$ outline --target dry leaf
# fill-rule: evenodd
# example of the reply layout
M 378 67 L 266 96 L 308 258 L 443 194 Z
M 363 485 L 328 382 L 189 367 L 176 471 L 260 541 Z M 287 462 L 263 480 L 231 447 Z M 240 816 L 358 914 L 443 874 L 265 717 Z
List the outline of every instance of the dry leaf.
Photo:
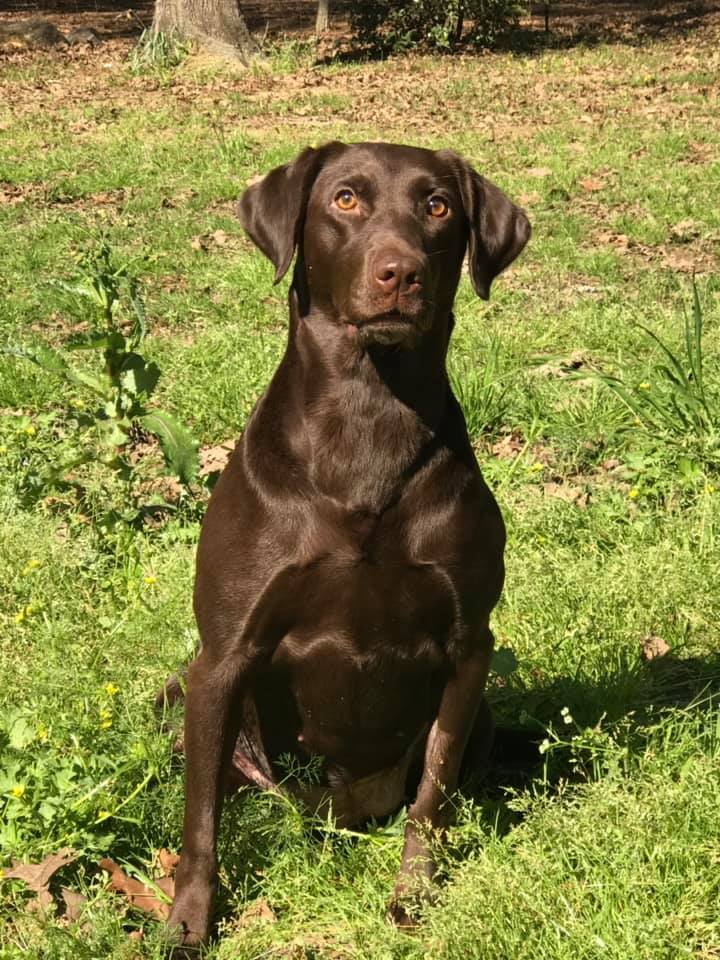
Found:
M 108 858 L 99 861 L 99 866 L 110 874 L 110 888 L 124 895 L 132 906 L 152 914 L 161 920 L 165 920 L 169 915 L 171 902 L 174 896 L 174 880 L 169 877 L 160 878 L 151 886 L 127 875 L 118 864 Z M 156 888 L 168 897 L 169 902 L 158 897 Z
M 157 858 L 164 877 L 173 877 L 180 858 L 179 854 L 171 852 L 165 848 L 161 848 L 158 853 Z
M 531 167 L 526 171 L 527 175 L 533 177 L 538 178 L 542 178 L 546 177 L 551 176 L 553 172 L 550 168 L 546 167 Z
M 13 862 L 13 866 L 4 872 L 4 879 L 19 879 L 24 881 L 30 889 L 38 893 L 46 889 L 51 878 L 60 868 L 73 862 L 78 858 L 69 848 L 63 848 L 56 853 L 48 855 L 43 861 L 37 864 Z
M 4 872 L 4 879 L 19 879 L 25 882 L 28 888 L 36 893 L 36 897 L 26 905 L 29 912 L 37 912 L 44 913 L 53 903 L 53 899 L 48 887 L 51 878 L 58 870 L 74 861 L 76 857 L 69 848 L 63 848 L 56 853 L 48 855 L 44 860 L 36 864 L 13 861 L 13 866 Z
M 539 376 L 544 376 L 552 378 L 566 378 L 572 375 L 576 371 L 586 366 L 590 358 L 588 354 L 580 350 L 574 350 L 568 357 L 550 361 L 532 368 L 532 374 Z
M 87 902 L 87 898 L 82 894 L 67 887 L 63 886 L 60 892 L 65 905 L 65 916 L 68 921 L 72 922 L 79 921 L 84 907 Z
M 604 231 L 597 234 L 597 238 L 600 243 L 609 244 L 626 250 L 630 245 L 630 241 L 627 235 L 619 233 Z
M 510 434 L 502 437 L 491 446 L 491 452 L 496 456 L 502 459 L 514 459 L 525 446 L 524 442 L 513 434 Z
M 218 445 L 209 447 L 201 448 L 199 452 L 199 459 L 200 463 L 199 476 L 205 476 L 218 472 L 224 469 L 235 447 L 235 440 L 228 440 Z
M 538 192 L 534 191 L 520 194 L 517 199 L 521 206 L 530 206 L 540 202 L 542 198 Z
M 247 927 L 259 922 L 266 923 L 273 923 L 277 922 L 277 918 L 272 908 L 266 900 L 261 898 L 255 901 L 246 907 L 238 919 L 237 924 L 240 927 Z
M 197 235 L 192 238 L 191 243 L 191 248 L 195 251 L 207 251 L 207 244 L 205 238 L 201 236 Z
M 214 243 L 219 246 L 224 246 L 227 242 L 227 237 L 226 233 L 221 229 L 217 229 L 219 230 L 214 231 L 210 236 Z
M 605 181 L 599 178 L 588 177 L 579 181 L 582 188 L 587 192 L 596 192 L 604 189 L 606 185 Z
M 705 274 L 711 272 L 715 272 L 717 265 L 715 258 L 710 254 L 706 253 L 691 246 L 661 248 L 663 265 L 669 269 L 689 273 Z
M 670 652 L 670 647 L 661 637 L 654 635 L 649 635 L 642 641 L 641 650 L 641 658 L 646 661 L 650 661 L 664 656 Z
M 543 489 L 546 495 L 555 497 L 566 501 L 575 504 L 578 508 L 583 509 L 587 506 L 588 500 L 588 495 L 582 488 L 575 486 L 553 482 L 547 482 L 543 484 Z
M 700 224 L 696 221 L 692 219 L 684 219 L 673 226 L 670 231 L 671 239 L 676 242 L 685 243 L 690 241 L 698 237 L 700 233 Z

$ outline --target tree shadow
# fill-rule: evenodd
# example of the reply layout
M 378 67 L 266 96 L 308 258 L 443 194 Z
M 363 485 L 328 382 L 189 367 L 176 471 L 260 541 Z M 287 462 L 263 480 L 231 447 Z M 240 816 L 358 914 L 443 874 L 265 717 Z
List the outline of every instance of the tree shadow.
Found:
M 549 30 L 542 24 L 544 5 L 534 5 L 537 22 L 532 24 L 525 23 L 499 41 L 497 49 L 502 52 L 529 55 L 541 53 L 546 50 L 566 50 L 577 46 L 592 47 L 604 44 L 621 44 L 639 46 L 655 41 L 676 38 L 687 38 L 719 17 L 720 3 L 691 0 L 666 3 L 660 6 L 636 0 L 609 0 L 599 3 L 550 3 Z
M 547 3 L 532 3 L 529 14 L 522 18 L 519 25 L 497 40 L 494 51 L 527 56 L 538 55 L 545 51 L 561 51 L 580 46 L 592 47 L 604 44 L 622 44 L 638 46 L 654 41 L 675 37 L 686 38 L 711 23 L 720 20 L 720 4 L 715 0 L 674 0 L 658 5 L 646 0 L 602 0 L 596 3 L 580 0 L 567 2 L 551 0 Z M 388 51 L 380 48 L 373 49 L 344 35 L 338 47 L 318 58 L 317 65 L 382 60 L 388 58 Z M 478 51 L 466 43 L 447 53 L 448 57 Z

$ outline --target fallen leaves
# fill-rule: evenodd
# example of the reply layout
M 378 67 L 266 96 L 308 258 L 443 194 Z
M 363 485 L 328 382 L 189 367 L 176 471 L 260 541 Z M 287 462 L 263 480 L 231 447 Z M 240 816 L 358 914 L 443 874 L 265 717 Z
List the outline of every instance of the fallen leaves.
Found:
M 218 229 L 212 233 L 194 236 L 191 241 L 191 248 L 195 251 L 209 252 L 214 248 L 220 248 L 225 247 L 230 239 L 223 229 Z
M 589 493 L 582 487 L 569 483 L 547 482 L 543 484 L 543 490 L 546 496 L 554 497 L 575 505 L 580 509 L 586 509 L 589 499 Z
M 74 862 L 78 857 L 68 848 L 63 848 L 57 852 L 50 854 L 39 863 L 24 863 L 13 860 L 13 866 L 8 870 L 4 871 L 3 879 L 17 879 L 23 881 L 29 890 L 35 892 L 36 896 L 28 905 L 28 909 L 44 912 L 53 904 L 54 900 L 49 888 L 50 880 L 60 869 Z
M 235 447 L 235 440 L 227 440 L 218 445 L 201 448 L 199 452 L 199 459 L 200 463 L 199 476 L 207 476 L 212 474 L 221 472 L 225 467 Z
M 39 863 L 24 863 L 14 860 L 11 868 L 3 873 L 3 880 L 22 880 L 30 891 L 31 889 L 36 895 L 26 906 L 31 913 L 46 913 L 56 902 L 50 890 L 50 882 L 57 872 L 75 862 L 77 855 L 68 847 L 64 847 L 56 853 L 49 854 Z M 84 894 L 66 887 L 60 887 L 60 898 L 64 907 L 63 916 L 65 921 L 72 923 L 80 919 L 87 900 Z
M 583 190 L 587 192 L 595 192 L 603 190 L 606 186 L 606 181 L 599 177 L 587 177 L 581 179 L 579 182 Z
M 174 894 L 174 875 L 180 856 L 163 848 L 158 851 L 153 864 L 153 876 L 146 882 L 131 876 L 111 858 L 103 858 L 97 865 L 109 875 L 108 888 L 122 895 L 129 906 L 143 911 L 161 920 L 167 919 Z M 21 880 L 36 896 L 27 905 L 27 910 L 45 913 L 57 903 L 61 906 L 62 919 L 66 922 L 80 921 L 87 899 L 83 894 L 66 886 L 59 887 L 58 897 L 54 897 L 50 889 L 50 881 L 59 870 L 75 862 L 77 855 L 67 847 L 49 855 L 39 863 L 25 863 L 14 861 L 12 867 L 4 871 L 3 880 Z
M 641 645 L 641 658 L 646 662 L 663 657 L 669 653 L 671 649 L 667 642 L 659 636 L 651 634 L 644 638 Z
M 113 859 L 105 858 L 99 861 L 99 866 L 109 874 L 109 888 L 124 896 L 129 905 L 150 914 L 161 920 L 167 919 L 174 894 L 174 874 L 180 856 L 162 848 L 157 855 L 158 876 L 147 883 L 130 876 Z
M 273 923 L 277 922 L 277 918 L 272 908 L 266 899 L 260 898 L 247 906 L 238 919 L 236 926 L 241 929 L 255 925 L 257 923 Z
M 65 908 L 65 917 L 70 922 L 76 922 L 80 920 L 84 907 L 87 902 L 87 898 L 82 894 L 70 888 L 63 886 L 60 892 Z
M 718 259 L 712 250 L 706 247 L 704 241 L 696 240 L 690 232 L 689 221 L 684 221 L 670 231 L 670 243 L 655 245 L 645 244 L 619 232 L 603 230 L 596 233 L 595 238 L 598 243 L 614 247 L 618 251 L 638 258 L 648 263 L 659 263 L 667 269 L 685 273 L 703 275 L 715 272 L 718 267 Z M 708 238 L 708 243 L 712 242 L 712 238 Z M 672 231 L 681 230 L 679 234 Z
M 543 166 L 536 166 L 527 169 L 526 174 L 531 177 L 536 178 L 543 178 L 551 176 L 553 172 L 551 168 Z

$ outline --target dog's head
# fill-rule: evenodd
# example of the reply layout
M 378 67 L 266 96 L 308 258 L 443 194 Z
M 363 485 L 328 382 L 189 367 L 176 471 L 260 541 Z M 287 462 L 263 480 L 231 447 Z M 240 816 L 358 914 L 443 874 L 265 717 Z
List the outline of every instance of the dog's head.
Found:
M 349 336 L 362 347 L 376 343 L 414 346 L 435 324 L 449 319 L 464 256 L 468 249 L 471 282 L 480 297 L 488 299 L 492 280 L 518 256 L 530 237 L 530 225 L 523 211 L 455 153 L 380 143 L 343 144 L 335 141 L 316 149 L 308 148 L 290 163 L 279 167 L 244 191 L 238 211 L 245 231 L 276 267 L 276 283 L 285 275 L 298 249 L 295 283 L 302 296 L 304 314 L 316 311 L 344 326 Z

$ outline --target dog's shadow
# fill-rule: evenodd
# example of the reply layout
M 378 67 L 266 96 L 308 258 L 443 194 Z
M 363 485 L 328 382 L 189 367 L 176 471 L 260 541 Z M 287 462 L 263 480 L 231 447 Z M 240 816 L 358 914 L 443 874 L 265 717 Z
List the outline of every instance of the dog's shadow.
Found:
M 621 746 L 631 761 L 645 751 L 649 736 L 667 710 L 712 711 L 720 693 L 720 656 L 685 658 L 668 654 L 646 661 L 640 660 L 599 679 L 590 680 L 562 677 L 546 681 L 541 676 L 530 683 L 520 681 L 500 682 L 489 692 L 498 726 L 493 750 L 486 768 L 482 770 L 467 770 L 462 793 L 484 807 L 500 833 L 506 832 L 522 818 L 510 800 L 514 795 L 540 781 L 545 792 L 552 794 L 569 783 L 591 779 L 594 774 L 591 764 L 583 763 L 583 745 L 592 743 L 594 753 L 599 741 L 593 734 L 604 735 L 607 751 L 611 752 L 614 746 Z
M 663 710 L 711 711 L 720 691 L 720 657 L 681 659 L 668 654 L 645 663 L 641 661 L 595 681 L 564 677 L 548 680 L 535 676 L 530 683 L 513 678 L 490 685 L 489 696 L 497 722 L 495 741 L 488 761 L 479 769 L 465 762 L 460 791 L 461 803 L 473 803 L 496 834 L 503 835 L 522 821 L 524 815 L 514 801 L 518 793 L 538 785 L 547 796 L 558 792 L 570 783 L 586 781 L 594 776 L 589 764 L 582 764 L 583 731 L 605 732 L 609 749 L 616 742 L 631 756 L 640 756 L 646 748 L 650 731 L 662 720 Z M 280 857 L 292 856 L 292 845 L 325 844 L 339 834 L 343 843 L 363 843 L 346 831 L 336 831 L 300 811 L 293 801 L 244 790 L 228 799 L 220 846 L 223 873 L 216 917 L 228 918 L 237 912 L 236 891 L 241 890 L 246 903 L 263 894 L 265 874 Z M 369 831 L 402 834 L 403 812 L 367 826 Z M 569 743 L 577 732 L 579 746 L 571 750 Z

